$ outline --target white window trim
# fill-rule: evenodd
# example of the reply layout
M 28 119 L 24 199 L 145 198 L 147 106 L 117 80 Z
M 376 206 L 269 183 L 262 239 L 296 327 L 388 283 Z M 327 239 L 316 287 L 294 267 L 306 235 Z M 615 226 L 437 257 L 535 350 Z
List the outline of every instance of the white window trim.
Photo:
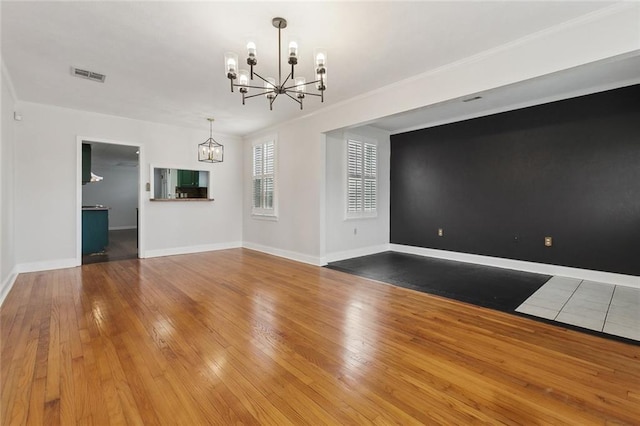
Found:
M 251 147 L 250 156 L 251 168 L 250 166 L 251 198 L 250 202 L 252 207 L 251 215 L 254 219 L 274 221 L 278 221 L 278 182 L 279 178 L 278 155 L 278 141 L 277 134 L 276 134 L 263 137 L 252 142 Z M 274 146 L 274 184 L 273 205 L 273 209 L 255 208 L 253 205 L 253 193 L 254 153 L 254 147 L 258 145 L 263 145 L 269 142 L 273 142 Z
M 344 194 L 343 198 L 344 202 L 344 221 L 367 219 L 374 219 L 378 217 L 379 189 L 379 174 L 380 170 L 379 163 L 379 144 L 378 140 L 360 135 L 345 133 L 344 136 L 344 153 L 343 162 L 344 166 L 343 175 L 343 188 Z M 374 145 L 376 148 L 376 155 L 377 159 L 376 164 L 376 206 L 375 211 L 368 211 L 348 212 L 348 178 L 348 140 Z

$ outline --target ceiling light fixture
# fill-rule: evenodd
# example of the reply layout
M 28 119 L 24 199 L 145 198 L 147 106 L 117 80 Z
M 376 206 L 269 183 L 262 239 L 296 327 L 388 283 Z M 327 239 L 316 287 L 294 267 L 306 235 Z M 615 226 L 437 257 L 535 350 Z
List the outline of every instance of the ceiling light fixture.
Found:
M 208 162 L 213 163 L 222 162 L 224 153 L 224 147 L 212 138 L 212 124 L 215 118 L 207 118 L 210 124 L 210 135 L 209 139 L 202 143 L 198 145 L 198 160 L 202 162 Z
M 286 78 L 282 81 L 281 38 L 281 30 L 287 27 L 287 20 L 280 17 L 272 18 L 272 25 L 278 29 L 278 80 L 272 77 L 264 78 L 253 70 L 257 64 L 256 45 L 252 40 L 247 43 L 248 56 L 246 62 L 250 67 L 250 71 L 244 70 L 238 70 L 238 55 L 234 53 L 225 53 L 225 70 L 231 84 L 231 92 L 234 92 L 234 87 L 238 87 L 242 97 L 242 103 L 245 104 L 245 99 L 256 97 L 264 94 L 269 101 L 270 110 L 274 109 L 272 104 L 279 95 L 285 95 L 299 104 L 303 110 L 303 100 L 306 95 L 321 97 L 321 103 L 325 100 L 323 95 L 326 88 L 326 65 L 327 55 L 325 50 L 319 48 L 314 51 L 316 79 L 308 82 L 304 77 L 295 77 L 294 68 L 298 61 L 298 46 L 295 40 L 290 41 L 288 51 L 288 62 L 291 66 L 291 71 Z M 254 75 L 264 82 L 263 86 L 250 85 L 250 81 L 254 80 Z M 319 93 L 313 93 L 307 92 L 307 86 L 314 84 Z M 262 93 L 247 95 L 250 88 L 262 90 Z M 237 79 L 238 83 L 233 82 Z

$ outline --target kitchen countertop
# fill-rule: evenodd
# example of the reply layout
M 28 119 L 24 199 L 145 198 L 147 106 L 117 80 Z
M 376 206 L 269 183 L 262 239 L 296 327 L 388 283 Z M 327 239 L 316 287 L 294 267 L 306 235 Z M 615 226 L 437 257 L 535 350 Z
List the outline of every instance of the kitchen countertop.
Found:
M 166 199 L 151 198 L 150 201 L 158 202 L 163 202 L 184 201 L 214 201 L 214 199 L 210 198 L 164 198 Z
M 95 211 L 102 210 L 108 210 L 111 208 L 101 205 L 96 205 L 92 206 L 82 206 L 82 210 L 84 211 L 97 210 Z

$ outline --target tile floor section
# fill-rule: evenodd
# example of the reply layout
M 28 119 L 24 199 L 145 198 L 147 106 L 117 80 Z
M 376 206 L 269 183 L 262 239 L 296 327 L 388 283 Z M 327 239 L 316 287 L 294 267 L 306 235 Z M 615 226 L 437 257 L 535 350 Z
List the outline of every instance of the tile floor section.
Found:
M 580 327 L 640 341 L 640 288 L 635 288 L 569 278 L 554 276 L 515 310 L 519 312 Z

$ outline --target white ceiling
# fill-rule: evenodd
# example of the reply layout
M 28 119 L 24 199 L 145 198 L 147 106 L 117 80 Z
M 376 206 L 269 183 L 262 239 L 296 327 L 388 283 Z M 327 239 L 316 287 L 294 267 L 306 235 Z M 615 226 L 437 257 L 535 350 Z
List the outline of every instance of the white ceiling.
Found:
M 243 135 L 464 58 L 608 6 L 610 2 L 505 2 L 264 2 L 2 2 L 2 56 L 13 82 L 19 100 L 48 104 L 188 127 L 207 128 L 206 117 L 215 116 L 214 130 L 219 133 Z M 252 36 L 257 42 L 259 63 L 256 70 L 265 76 L 277 75 L 277 30 L 270 25 L 273 16 L 282 16 L 290 22 L 283 34 L 283 44 L 291 34 L 299 40 L 301 60 L 296 74 L 312 77 L 312 50 L 318 46 L 328 49 L 328 88 L 324 105 L 314 98 L 306 100 L 304 112 L 288 98 L 277 98 L 273 111 L 269 111 L 266 99 L 259 97 L 242 106 L 239 94 L 230 92 L 223 70 L 223 53 L 235 50 L 242 60 L 247 39 Z M 107 74 L 106 83 L 98 83 L 71 77 L 70 66 Z M 379 125 L 383 128 L 410 127 L 410 119 L 394 124 L 390 121 Z
M 382 118 L 369 124 L 394 134 L 454 122 L 525 107 L 627 86 L 640 83 L 640 52 L 633 55 L 624 55 L 566 70 L 484 92 L 473 94 L 460 98 Z M 473 100 L 477 96 L 481 98 Z

